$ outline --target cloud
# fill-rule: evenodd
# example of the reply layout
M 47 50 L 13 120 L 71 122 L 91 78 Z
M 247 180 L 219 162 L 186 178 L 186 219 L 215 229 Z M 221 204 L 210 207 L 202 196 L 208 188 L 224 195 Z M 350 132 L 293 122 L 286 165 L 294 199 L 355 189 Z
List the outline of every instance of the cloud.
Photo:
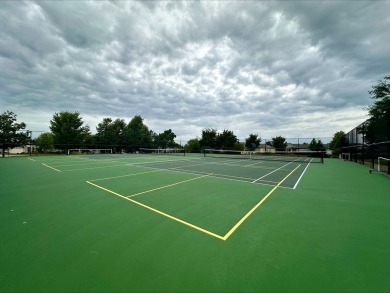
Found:
M 53 114 L 62 110 L 79 111 L 93 131 L 104 117 L 120 118 L 129 121 L 135 115 L 141 115 L 151 130 L 158 132 L 171 128 L 183 141 L 199 136 L 203 128 L 229 129 L 242 139 L 255 132 L 263 137 L 281 135 L 286 137 L 329 136 L 340 130 L 346 131 L 366 119 L 363 108 L 370 103 L 368 91 L 377 81 L 387 75 L 390 61 L 387 55 L 390 50 L 388 26 L 390 22 L 388 1 L 336 1 L 314 2 L 303 1 L 283 2 L 155 1 L 137 2 L 129 1 L 107 2 L 101 1 L 77 2 L 27 1 L 23 2 L 3 2 L 0 14 L 0 81 L 0 108 L 13 111 L 31 128 L 47 129 Z

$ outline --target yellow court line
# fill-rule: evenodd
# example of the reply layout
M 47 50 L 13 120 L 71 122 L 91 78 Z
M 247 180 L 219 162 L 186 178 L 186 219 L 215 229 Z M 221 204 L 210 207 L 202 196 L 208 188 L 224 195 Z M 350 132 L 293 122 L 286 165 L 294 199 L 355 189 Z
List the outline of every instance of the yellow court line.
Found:
M 161 211 L 146 205 L 127 197 L 115 192 L 100 186 L 89 181 L 86 181 L 87 183 L 105 191 L 113 194 L 124 199 L 136 204 L 168 218 L 190 227 L 197 230 L 214 237 L 219 239 L 224 240 L 222 236 L 219 235 L 207 230 L 180 219 L 172 216 Z
M 193 180 L 199 179 L 208 176 L 214 175 L 215 174 L 210 174 L 194 178 L 165 186 L 150 190 L 128 196 L 125 196 L 103 187 L 93 183 L 90 181 L 85 182 L 100 189 L 115 195 L 152 211 L 173 220 L 192 228 L 209 235 L 222 240 L 226 241 L 239 227 L 269 196 L 292 174 L 302 165 L 300 164 L 285 177 L 275 186 L 272 189 L 269 193 L 265 195 L 260 202 L 255 205 L 252 209 L 225 234 L 225 236 L 221 236 L 217 234 L 185 221 L 165 213 L 161 211 L 146 205 L 134 200 L 130 197 L 149 192 L 179 184 Z M 159 169 L 156 171 L 162 171 L 165 169 Z M 103 179 L 97 179 L 92 181 L 101 180 Z M 146 172 L 147 173 L 154 172 L 152 171 Z M 124 175 L 127 176 L 132 176 L 130 175 Z M 142 173 L 137 173 L 137 175 Z
M 54 170 L 58 172 L 62 172 L 61 171 L 57 169 L 47 165 L 43 163 L 41 164 L 43 165 Z
M 277 189 L 289 176 L 301 166 L 301 164 L 300 164 L 293 170 L 282 180 L 268 193 L 265 197 L 248 212 L 240 221 L 236 223 L 234 227 L 223 237 L 223 240 L 227 240 L 236 230 L 257 208 Z
M 126 197 L 128 198 L 143 194 L 155 191 L 166 188 L 177 185 L 191 181 L 203 178 L 210 175 L 205 175 L 201 176 L 193 178 L 186 180 L 171 184 L 163 186 L 156 188 L 141 192 L 127 196 Z

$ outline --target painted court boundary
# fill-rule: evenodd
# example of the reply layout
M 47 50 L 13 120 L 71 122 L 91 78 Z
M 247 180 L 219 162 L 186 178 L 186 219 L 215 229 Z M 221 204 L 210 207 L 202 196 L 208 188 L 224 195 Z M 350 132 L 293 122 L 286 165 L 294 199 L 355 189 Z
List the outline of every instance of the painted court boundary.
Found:
M 270 172 L 257 179 L 245 177 L 229 175 L 225 174 L 221 174 L 214 172 L 213 173 L 190 170 L 185 170 L 189 167 L 207 165 L 230 165 L 234 166 L 243 167 L 241 165 L 229 164 L 230 160 L 225 160 L 216 162 L 198 163 L 190 165 L 183 166 L 170 168 L 164 168 L 148 167 L 147 165 L 162 163 L 178 162 L 178 160 L 167 160 L 147 162 L 140 162 L 132 163 L 124 162 L 120 164 L 104 166 L 97 166 L 64 170 L 57 169 L 58 167 L 71 166 L 77 166 L 81 159 L 79 159 L 76 164 L 63 164 L 52 166 L 42 163 L 41 164 L 46 167 L 51 169 L 57 172 L 68 172 L 89 170 L 107 168 L 121 167 L 132 166 L 140 167 L 174 171 L 191 174 L 197 175 L 199 174 L 206 175 L 217 178 L 246 182 L 250 182 L 254 183 L 261 182 L 262 185 L 267 185 L 274 186 L 278 184 L 278 181 L 273 181 L 262 179 L 273 173 L 280 170 L 294 162 L 290 162 L 276 169 L 269 167 L 268 168 L 274 170 Z M 303 176 L 309 164 L 308 164 L 303 172 L 300 176 L 298 180 L 293 187 L 283 186 L 279 186 L 283 188 L 295 189 Z M 86 165 L 93 164 L 119 162 L 114 160 L 105 160 L 101 161 L 95 161 Z M 195 160 L 191 159 L 187 159 L 179 160 L 180 161 L 196 162 L 199 158 L 195 158 Z M 246 167 L 261 163 L 260 162 L 248 165 L 243 166 Z M 264 167 L 260 168 L 264 170 Z
M 110 193 L 140 206 L 175 221 L 185 225 L 189 227 L 219 239 L 225 241 L 234 233 L 253 212 L 268 199 L 277 188 L 292 174 L 302 165 L 300 164 L 294 169 L 286 176 L 264 196 L 259 202 L 238 221 L 224 236 L 219 235 L 210 231 L 168 214 L 149 206 L 139 202 L 131 198 L 141 194 L 155 191 L 163 188 L 167 188 L 175 185 L 182 184 L 186 182 L 200 179 L 205 177 L 209 175 L 200 176 L 187 180 L 181 181 L 176 183 L 163 186 L 135 194 L 129 196 L 125 196 L 103 187 L 97 184 L 93 183 L 93 181 L 96 181 L 114 178 L 115 177 L 91 180 L 85 182 L 95 187 Z M 126 175 L 124 176 L 135 176 L 150 173 L 157 171 L 151 171 L 149 172 L 145 172 Z
M 287 166 L 294 162 L 290 162 L 276 169 L 272 168 L 270 169 L 274 170 L 266 174 L 259 178 L 255 179 L 246 177 L 236 176 L 224 174 L 220 174 L 215 172 L 211 173 L 199 171 L 190 170 L 186 170 L 186 168 L 196 166 L 217 165 L 221 164 L 216 162 L 198 163 L 197 164 L 168 168 L 170 167 L 164 168 L 150 167 L 145 165 L 150 165 L 155 163 L 159 163 L 160 161 L 155 162 L 139 163 L 130 163 L 126 165 L 145 168 L 149 168 L 161 170 L 165 170 L 197 175 L 199 174 L 203 174 L 217 178 L 245 182 L 250 182 L 252 183 L 261 182 L 262 185 L 268 185 L 275 186 L 280 182 L 271 181 L 262 179 L 277 171 L 282 169 Z M 298 184 L 299 183 L 295 183 L 294 188 L 281 186 L 284 188 L 295 189 Z M 227 165 L 242 167 L 243 166 L 228 164 Z M 251 166 L 247 165 L 243 167 Z M 308 168 L 306 166 L 305 170 Z M 303 176 L 301 174 L 300 178 Z M 229 162 L 230 160 L 225 161 Z M 224 164 L 226 163 L 221 163 Z

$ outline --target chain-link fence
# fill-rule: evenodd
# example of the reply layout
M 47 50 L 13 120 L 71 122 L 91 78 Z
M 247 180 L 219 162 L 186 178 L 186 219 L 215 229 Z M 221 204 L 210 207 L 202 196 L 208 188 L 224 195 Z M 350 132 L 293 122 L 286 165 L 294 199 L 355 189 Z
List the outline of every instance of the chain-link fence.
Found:
M 390 158 L 390 109 L 384 112 L 382 116 L 374 119 L 372 118 L 365 121 L 350 131 L 346 135 L 346 142 L 344 146 L 342 146 L 342 153 L 341 155 L 344 159 L 356 162 L 367 166 L 373 169 L 390 174 L 390 162 L 384 159 L 381 165 L 381 158 Z

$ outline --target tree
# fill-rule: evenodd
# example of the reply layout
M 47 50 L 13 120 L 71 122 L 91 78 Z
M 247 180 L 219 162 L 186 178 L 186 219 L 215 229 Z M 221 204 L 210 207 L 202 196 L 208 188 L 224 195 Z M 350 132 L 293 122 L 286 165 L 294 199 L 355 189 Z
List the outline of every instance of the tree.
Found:
M 324 145 L 321 140 L 320 138 L 317 142 L 317 151 L 325 151 L 326 149 Z
M 369 93 L 374 101 L 373 105 L 369 106 L 367 109 L 369 113 L 370 119 L 364 124 L 365 128 L 364 130 L 365 138 L 366 142 L 370 144 L 375 143 L 386 141 L 390 141 L 390 76 L 386 76 L 383 80 L 379 81 L 377 85 L 373 86 L 371 91 Z M 390 156 L 390 144 L 388 147 L 388 153 Z
M 369 91 L 369 93 L 374 101 L 374 104 L 368 107 L 369 115 L 372 118 L 379 118 L 387 115 L 385 115 L 390 109 L 390 76 L 386 76 L 388 77 L 384 77 L 384 79 L 379 81 L 377 85 L 373 86 L 371 91 Z
M 124 120 L 119 118 L 114 121 L 110 118 L 103 118 L 103 120 L 96 128 L 97 132 L 95 136 L 95 141 L 100 147 L 104 148 L 113 147 L 117 147 L 123 144 L 124 136 L 124 129 L 126 128 L 126 124 Z
M 234 149 L 235 144 L 239 141 L 238 140 L 236 136 L 234 135 L 233 131 L 230 131 L 225 129 L 222 133 L 218 133 L 216 139 L 216 144 L 217 148 L 223 149 L 230 150 Z
M 317 142 L 315 138 L 313 138 L 309 145 L 309 149 L 313 151 L 317 150 Z
M 215 129 L 209 128 L 211 129 L 203 129 L 202 132 L 202 136 L 200 140 L 199 141 L 201 147 L 201 151 L 202 150 L 206 148 L 214 148 L 218 145 L 216 144 L 217 134 L 217 130 Z
M 147 126 L 143 123 L 143 118 L 139 115 L 135 115 L 129 123 L 124 130 L 124 136 L 125 142 L 130 150 L 137 150 L 141 147 L 152 147 L 152 133 Z
M 240 151 L 244 151 L 245 149 L 245 144 L 238 141 L 234 144 L 234 150 Z
M 201 151 L 199 139 L 197 138 L 189 140 L 185 146 L 185 151 L 191 153 L 197 153 Z
M 384 116 L 380 117 L 373 117 L 367 120 L 365 124 L 364 135 L 365 142 L 370 144 L 375 143 L 381 142 L 388 141 L 390 140 L 390 135 L 389 131 L 390 125 L 390 113 L 389 111 L 388 117 Z
M 334 134 L 332 139 L 329 145 L 329 148 L 332 150 L 333 154 L 337 156 L 338 155 L 342 153 L 342 147 L 346 146 L 348 145 L 348 141 L 347 139 L 344 131 L 339 131 Z
M 36 140 L 36 143 L 38 147 L 41 151 L 45 153 L 46 151 L 54 148 L 54 138 L 52 133 L 48 132 L 40 134 Z
M 281 151 L 285 151 L 287 146 L 287 143 L 285 138 L 281 136 L 276 136 L 278 137 L 272 138 L 272 146 L 275 147 L 276 150 Z
M 313 138 L 309 145 L 309 149 L 313 151 L 324 151 L 325 149 L 325 148 L 321 140 L 318 140 L 318 141 L 314 138 Z
M 84 122 L 83 122 L 82 118 L 78 112 L 74 112 L 62 111 L 53 115 L 53 118 L 50 122 L 50 129 L 53 135 L 54 143 L 57 147 L 66 151 L 67 149 L 80 147 L 84 143 L 86 139 L 90 134 L 88 125 L 83 126 Z
M 17 115 L 10 111 L 6 111 L 0 115 L 0 142 L 2 150 L 2 156 L 5 157 L 5 149 L 11 148 L 25 144 L 29 141 L 29 131 L 22 132 L 26 127 L 25 122 L 17 123 Z
M 262 138 L 258 137 L 258 134 L 250 134 L 248 138 L 246 138 L 245 147 L 250 150 L 254 150 L 255 149 L 260 145 L 261 139 Z
M 154 140 L 156 148 L 171 148 L 177 146 L 177 145 L 174 141 L 174 140 L 176 137 L 176 136 L 172 131 L 171 129 L 167 129 L 169 130 L 165 130 L 164 132 L 157 135 L 156 135 Z

